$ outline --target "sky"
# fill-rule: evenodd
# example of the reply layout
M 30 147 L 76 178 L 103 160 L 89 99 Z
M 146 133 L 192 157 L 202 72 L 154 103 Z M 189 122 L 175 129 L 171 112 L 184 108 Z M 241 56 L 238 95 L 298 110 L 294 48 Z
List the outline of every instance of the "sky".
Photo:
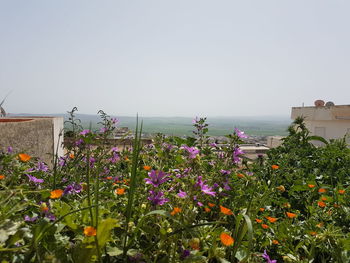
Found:
M 110 115 L 131 116 L 193 116 L 289 116 L 293 106 L 311 106 L 316 99 L 321 99 L 339 104 L 350 104 L 350 0 L 196 0 L 105 0 L 101 1 L 81 0 L 40 1 L 36 0 L 0 0 L 0 101 L 11 91 L 3 106 L 7 112 L 44 114 L 51 113 L 64 113 L 76 106 L 80 113 L 95 114 L 101 109 Z

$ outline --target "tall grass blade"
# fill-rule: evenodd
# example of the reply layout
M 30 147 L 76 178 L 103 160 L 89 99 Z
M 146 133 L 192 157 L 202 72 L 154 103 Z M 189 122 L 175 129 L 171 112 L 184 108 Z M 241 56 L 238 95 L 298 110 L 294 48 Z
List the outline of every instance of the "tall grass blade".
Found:
M 141 123 L 141 128 L 139 130 L 139 124 L 138 115 L 136 119 L 136 124 L 135 137 L 133 143 L 133 151 L 132 164 L 130 181 L 130 185 L 128 193 L 128 201 L 126 209 L 125 233 L 124 239 L 123 252 L 123 256 L 126 260 L 127 249 L 128 250 L 127 246 L 127 242 L 129 226 L 129 222 L 130 222 L 133 210 L 133 206 L 135 194 L 137 187 L 137 172 L 139 160 L 139 155 L 141 143 L 142 124 Z

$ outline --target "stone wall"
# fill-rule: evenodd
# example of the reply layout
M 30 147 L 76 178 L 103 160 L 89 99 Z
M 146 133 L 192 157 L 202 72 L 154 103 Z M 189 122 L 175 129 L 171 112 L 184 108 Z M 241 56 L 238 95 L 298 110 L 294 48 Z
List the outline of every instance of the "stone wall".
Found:
M 15 153 L 26 153 L 34 157 L 39 158 L 51 166 L 53 162 L 53 157 L 57 147 L 59 156 L 63 155 L 63 146 L 62 148 L 63 134 L 61 137 L 60 135 L 63 128 L 63 117 L 9 117 L 4 117 L 0 119 L 0 150 L 5 151 L 10 146 L 12 147 Z

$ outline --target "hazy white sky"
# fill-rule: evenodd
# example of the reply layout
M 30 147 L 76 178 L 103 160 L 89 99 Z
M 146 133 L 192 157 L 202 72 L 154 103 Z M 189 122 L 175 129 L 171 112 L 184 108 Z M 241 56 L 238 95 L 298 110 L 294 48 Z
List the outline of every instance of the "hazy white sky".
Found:
M 289 115 L 291 106 L 312 105 L 315 99 L 331 100 L 338 104 L 350 104 L 350 1 L 346 0 L 210 0 L 130 0 L 92 1 L 86 0 L 34 1 L 0 0 L 0 101 L 9 91 L 13 91 L 3 107 L 9 112 L 48 113 L 62 113 L 77 105 L 80 113 L 95 113 L 101 108 L 109 114 L 155 116 L 214 116 Z

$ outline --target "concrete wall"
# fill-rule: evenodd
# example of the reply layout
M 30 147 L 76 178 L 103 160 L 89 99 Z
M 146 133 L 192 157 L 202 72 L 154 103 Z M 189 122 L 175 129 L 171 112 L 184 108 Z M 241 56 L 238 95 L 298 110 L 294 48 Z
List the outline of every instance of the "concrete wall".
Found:
M 4 117 L 0 119 L 0 150 L 6 150 L 8 146 L 12 146 L 15 153 L 26 153 L 34 157 L 38 157 L 49 165 L 52 165 L 53 161 L 53 157 L 57 147 L 59 156 L 63 155 L 63 148 L 62 146 L 63 136 L 59 139 L 59 135 L 63 128 L 63 117 L 9 117 Z
M 267 136 L 267 147 L 271 148 L 275 148 L 279 146 L 283 143 L 282 139 L 285 137 L 282 136 Z
M 306 126 L 310 131 L 312 135 L 316 135 L 321 136 L 327 139 L 335 139 L 342 138 L 348 133 L 350 133 L 350 105 L 336 105 L 338 106 L 322 107 L 292 107 L 292 120 L 299 116 L 305 117 L 305 122 Z

